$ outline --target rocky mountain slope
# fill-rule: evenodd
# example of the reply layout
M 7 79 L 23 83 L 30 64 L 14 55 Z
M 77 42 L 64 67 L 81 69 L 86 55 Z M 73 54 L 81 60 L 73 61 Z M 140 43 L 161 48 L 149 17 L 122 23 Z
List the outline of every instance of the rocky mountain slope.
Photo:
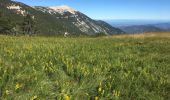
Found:
M 7 0 L 0 0 L 0 12 L 2 12 L 4 16 L 8 18 L 14 22 L 20 25 L 22 22 L 25 16 L 28 14 L 32 15 L 32 17 L 36 23 L 35 23 L 39 34 L 45 34 L 49 35 L 60 34 L 65 34 L 63 33 L 67 31 L 71 34 L 79 34 L 94 35 L 99 33 L 103 33 L 109 35 L 116 34 L 120 34 L 124 33 L 124 32 L 117 28 L 115 28 L 108 24 L 102 21 L 97 21 L 90 18 L 84 14 L 71 8 L 67 6 L 63 6 L 43 7 L 40 6 L 32 7 L 25 4 L 19 2 Z

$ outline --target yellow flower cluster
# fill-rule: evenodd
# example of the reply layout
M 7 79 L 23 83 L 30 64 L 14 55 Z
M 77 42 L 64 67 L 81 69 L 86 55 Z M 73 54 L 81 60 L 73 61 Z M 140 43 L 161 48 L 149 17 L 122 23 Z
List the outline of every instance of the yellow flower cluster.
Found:
M 6 95 L 9 95 L 10 93 L 9 89 L 8 91 L 7 89 L 5 92 Z
M 23 45 L 23 48 L 27 50 L 32 50 L 32 45 Z
M 113 92 L 113 96 L 118 97 L 120 96 L 120 91 L 118 91 L 114 90 Z
M 99 100 L 99 96 L 98 98 L 96 95 L 95 100 Z
M 23 86 L 22 84 L 16 83 L 15 88 L 15 90 L 17 90 Z
M 98 89 L 98 92 L 101 92 L 102 90 L 102 88 L 100 86 Z
M 35 96 L 34 96 L 29 100 L 36 100 L 37 98 L 36 94 Z
M 65 95 L 65 99 L 63 100 L 70 100 L 70 97 L 67 95 Z

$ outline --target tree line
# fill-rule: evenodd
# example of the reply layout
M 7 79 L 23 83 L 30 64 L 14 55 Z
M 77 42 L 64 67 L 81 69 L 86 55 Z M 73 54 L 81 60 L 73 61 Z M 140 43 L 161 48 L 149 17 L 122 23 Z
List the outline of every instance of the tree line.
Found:
M 0 13 L 0 34 L 13 35 L 23 34 L 24 35 L 32 35 L 37 33 L 36 23 L 34 19 L 34 18 L 35 17 L 30 14 L 28 14 L 22 19 L 20 20 L 24 20 L 20 23 L 17 23 L 11 20 L 5 16 L 4 15 L 1 11 Z

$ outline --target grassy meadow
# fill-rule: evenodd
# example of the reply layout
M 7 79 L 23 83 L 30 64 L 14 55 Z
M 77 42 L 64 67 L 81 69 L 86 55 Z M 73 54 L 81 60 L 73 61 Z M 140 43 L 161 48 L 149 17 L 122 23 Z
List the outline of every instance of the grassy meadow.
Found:
M 157 34 L 127 35 L 116 35 L 111 37 L 85 38 L 81 37 L 77 38 L 37 37 L 27 37 L 22 36 L 18 37 L 0 35 L 0 100 L 170 100 L 170 33 L 155 33 Z

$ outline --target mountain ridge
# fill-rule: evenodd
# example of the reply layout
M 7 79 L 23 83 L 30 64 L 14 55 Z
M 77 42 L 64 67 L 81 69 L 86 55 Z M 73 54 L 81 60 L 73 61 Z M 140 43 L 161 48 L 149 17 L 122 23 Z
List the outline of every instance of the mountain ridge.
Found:
M 67 6 L 60 6 L 50 7 L 36 6 L 32 7 L 23 3 L 14 1 L 6 0 L 8 1 L 2 0 L 1 0 L 0 7 L 2 8 L 0 11 L 6 13 L 3 15 L 8 18 L 17 23 L 21 23 L 24 18 L 25 15 L 27 14 L 31 14 L 33 17 L 36 23 L 37 29 L 38 29 L 40 34 L 64 34 L 66 31 L 72 34 L 77 34 L 94 35 L 99 33 L 103 33 L 107 35 L 117 34 L 121 34 L 124 33 L 124 32 L 117 28 L 115 28 L 108 24 L 102 23 L 92 19 L 84 14 L 71 8 Z
M 67 11 L 73 14 L 75 14 L 76 11 L 77 13 L 77 11 L 70 7 L 66 5 L 62 5 L 60 6 L 49 6 L 48 8 L 54 9 L 55 11 L 59 12 L 63 12 Z

